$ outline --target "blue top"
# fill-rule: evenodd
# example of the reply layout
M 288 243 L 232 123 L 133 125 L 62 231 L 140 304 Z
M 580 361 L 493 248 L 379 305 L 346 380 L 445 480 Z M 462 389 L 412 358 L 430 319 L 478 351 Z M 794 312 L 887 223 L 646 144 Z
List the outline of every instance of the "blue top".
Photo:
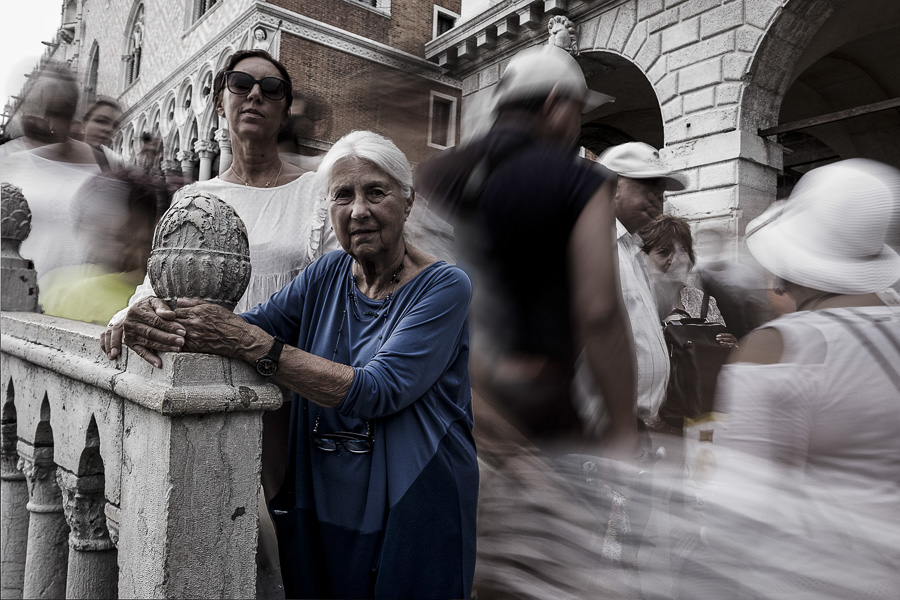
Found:
M 245 320 L 307 352 L 355 368 L 351 388 L 335 409 L 321 408 L 294 393 L 286 480 L 271 506 L 278 534 L 287 597 L 380 597 L 461 598 L 470 596 L 475 556 L 475 522 L 478 482 L 468 368 L 468 337 L 467 316 L 472 287 L 463 271 L 440 261 L 429 266 L 384 302 L 371 300 L 358 291 L 352 281 L 352 258 L 341 250 L 322 257 L 263 304 L 242 315 Z M 340 447 L 332 453 L 318 449 L 311 439 L 318 420 L 318 434 L 344 431 L 374 434 L 374 448 L 370 454 L 353 454 Z

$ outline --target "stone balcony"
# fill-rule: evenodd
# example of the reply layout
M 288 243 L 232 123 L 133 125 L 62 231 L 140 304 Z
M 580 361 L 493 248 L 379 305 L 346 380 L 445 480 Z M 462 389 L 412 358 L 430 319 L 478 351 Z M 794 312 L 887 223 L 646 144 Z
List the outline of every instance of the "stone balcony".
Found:
M 246 598 L 255 597 L 258 502 L 263 411 L 280 407 L 282 394 L 247 365 L 216 356 L 193 354 L 163 354 L 163 369 L 156 369 L 128 350 L 115 362 L 108 361 L 99 348 L 100 326 L 38 314 L 33 271 L 16 250 L 27 227 L 10 223 L 28 212 L 9 208 L 4 184 L 0 380 L 2 396 L 0 532 L 0 585 L 3 598 Z

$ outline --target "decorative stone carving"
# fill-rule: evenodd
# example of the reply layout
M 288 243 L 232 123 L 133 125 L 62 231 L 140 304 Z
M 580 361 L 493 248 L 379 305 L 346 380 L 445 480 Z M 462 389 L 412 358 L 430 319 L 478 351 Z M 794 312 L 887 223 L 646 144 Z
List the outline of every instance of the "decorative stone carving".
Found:
M 191 165 L 196 162 L 198 158 L 196 153 L 192 151 L 188 150 L 181 150 L 176 155 L 176 159 L 181 163 L 183 168 L 186 165 Z
M 209 140 L 200 140 L 194 143 L 194 149 L 201 160 L 214 158 L 219 151 L 218 145 L 216 142 Z
M 64 514 L 70 529 L 69 544 L 72 549 L 83 551 L 105 551 L 114 547 L 106 525 L 104 475 L 90 475 L 78 476 L 62 469 L 57 469 L 56 479 L 61 492 Z
M 22 242 L 30 234 L 32 215 L 26 200 L 20 188 L 11 184 L 4 182 L 0 185 L 3 189 L 0 193 L 0 201 L 2 213 L 0 217 L 0 237 L 2 237 L 2 252 L 5 257 L 10 252 L 13 257 L 19 257 L 19 248 Z
M 25 479 L 25 476 L 18 467 L 18 463 L 19 459 L 16 447 L 17 445 L 17 425 L 15 421 L 0 423 L 0 479 L 7 481 L 21 481 Z
M 549 19 L 548 26 L 549 35 L 548 44 L 562 48 L 574 56 L 578 54 L 578 49 L 575 24 L 564 15 L 554 15 Z
M 156 228 L 151 255 L 148 264 L 148 273 L 155 293 L 174 307 L 178 298 L 199 298 L 233 310 L 248 285 L 251 272 L 248 237 L 245 226 L 233 208 L 213 194 L 192 191 L 177 197 Z
M 177 174 L 181 172 L 181 163 L 177 161 L 171 160 L 161 160 L 160 163 L 160 168 L 164 174 L 168 174 L 175 173 Z
M 28 511 L 39 513 L 47 513 L 60 512 L 62 508 L 61 495 L 55 479 L 56 466 L 53 460 L 53 447 L 33 447 L 33 456 L 28 456 L 20 442 L 18 468 L 24 473 L 29 491 L 29 500 L 27 507 Z

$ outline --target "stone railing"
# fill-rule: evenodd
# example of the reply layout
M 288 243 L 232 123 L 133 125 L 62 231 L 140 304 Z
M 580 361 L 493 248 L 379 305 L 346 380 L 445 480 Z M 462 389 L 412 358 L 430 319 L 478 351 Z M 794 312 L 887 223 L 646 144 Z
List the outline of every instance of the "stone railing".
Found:
M 156 369 L 128 350 L 115 362 L 109 362 L 99 349 L 100 326 L 33 313 L 37 306 L 33 270 L 15 251 L 28 228 L 15 221 L 27 217 L 4 185 L 3 212 L 2 303 L 0 351 L 2 396 L 0 535 L 0 590 L 3 598 L 247 598 L 255 596 L 258 497 L 260 476 L 262 412 L 279 407 L 282 394 L 246 364 L 215 356 L 196 354 L 163 354 L 163 369 Z

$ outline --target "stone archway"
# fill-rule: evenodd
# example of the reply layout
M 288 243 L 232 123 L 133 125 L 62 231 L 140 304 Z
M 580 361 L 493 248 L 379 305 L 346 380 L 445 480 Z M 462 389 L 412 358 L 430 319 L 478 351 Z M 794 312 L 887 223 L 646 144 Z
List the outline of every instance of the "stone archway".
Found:
M 662 115 L 655 90 L 641 68 L 625 57 L 611 52 L 595 51 L 586 51 L 579 54 L 577 59 L 584 72 L 589 87 L 615 97 L 615 102 L 602 105 L 583 117 L 582 133 L 579 143 L 594 155 L 599 155 L 609 147 L 631 141 L 641 141 L 660 149 L 664 144 L 664 132 Z

